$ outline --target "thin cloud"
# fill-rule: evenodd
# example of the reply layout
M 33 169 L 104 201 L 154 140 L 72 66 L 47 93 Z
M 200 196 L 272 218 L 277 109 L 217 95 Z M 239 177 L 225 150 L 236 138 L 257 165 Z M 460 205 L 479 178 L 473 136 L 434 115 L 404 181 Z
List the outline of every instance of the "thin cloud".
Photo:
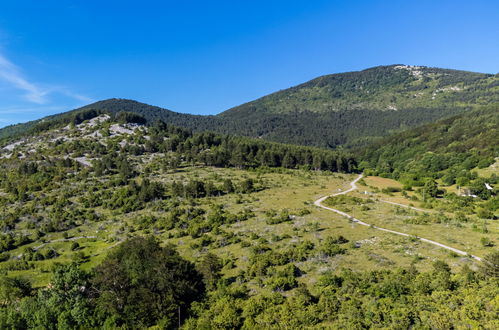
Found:
M 0 124 L 13 124 L 13 121 L 1 118 L 0 119 Z
M 0 78 L 8 83 L 13 87 L 22 90 L 26 92 L 25 97 L 30 102 L 39 104 L 43 104 L 47 102 L 46 95 L 47 97 L 48 92 L 39 87 L 25 79 L 16 66 L 6 58 L 0 54 Z
M 66 111 L 67 111 L 69 107 L 63 106 L 39 106 L 29 107 L 15 106 L 13 107 L 0 107 L 0 115 L 23 114 L 34 114 L 42 112 Z
M 25 92 L 24 97 L 27 101 L 37 104 L 45 104 L 49 102 L 48 96 L 53 93 L 59 93 L 71 98 L 84 102 L 91 102 L 92 99 L 83 95 L 73 92 L 65 87 L 55 86 L 46 88 L 29 81 L 23 75 L 18 67 L 4 56 L 0 53 L 0 79 L 8 83 L 12 87 L 21 90 Z

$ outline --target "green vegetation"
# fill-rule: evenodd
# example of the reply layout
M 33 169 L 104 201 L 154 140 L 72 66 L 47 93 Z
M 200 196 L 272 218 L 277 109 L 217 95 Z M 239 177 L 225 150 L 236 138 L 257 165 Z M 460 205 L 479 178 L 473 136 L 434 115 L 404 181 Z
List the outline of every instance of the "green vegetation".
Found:
M 417 66 L 392 65 L 374 67 L 360 71 L 341 73 L 322 76 L 294 87 L 268 95 L 262 98 L 227 111 L 224 116 L 240 114 L 251 108 L 257 113 L 291 113 L 307 110 L 314 112 L 328 112 L 342 110 L 393 110 L 389 106 L 394 106 L 398 109 L 425 108 L 431 107 L 435 108 L 469 104 L 485 104 L 499 101 L 496 94 L 497 88 L 497 77 L 489 74 Z M 475 90 L 478 86 L 482 87 L 480 91 Z
M 201 298 L 204 293 L 204 287 L 202 275 L 196 271 L 193 264 L 181 258 L 172 246 L 161 247 L 152 237 L 146 239 L 138 237 L 121 244 L 91 273 L 81 270 L 76 264 L 58 265 L 53 271 L 49 287 L 32 295 L 28 284 L 16 279 L 3 281 L 1 288 L 4 298 L 0 314 L 0 328 L 43 328 L 47 329 L 66 328 L 81 328 L 99 327 L 114 328 L 124 325 L 130 328 L 141 328 L 157 324 L 163 327 L 172 327 L 182 322 L 179 317 L 185 316 L 191 303 Z
M 195 133 L 158 123 L 152 127 L 136 125 L 143 120 L 135 114 L 120 113 L 114 118 L 91 110 L 67 116 L 68 122 L 61 122 L 53 129 L 47 128 L 31 139 L 26 139 L 12 149 L 4 149 L 1 158 L 0 202 L 3 207 L 0 240 L 2 259 L 6 262 L 3 268 L 8 271 L 21 271 L 33 269 L 36 262 L 58 259 L 64 253 L 51 247 L 45 247 L 47 242 L 71 242 L 71 259 L 80 263 L 86 262 L 88 258 L 73 240 L 98 238 L 94 234 L 82 235 L 82 231 L 116 222 L 125 214 L 132 213 L 134 230 L 175 230 L 177 237 L 189 236 L 206 239 L 198 246 L 205 246 L 211 242 L 204 234 L 219 231 L 221 226 L 243 221 L 255 216 L 249 208 L 230 212 L 221 204 L 215 202 L 207 207 L 199 207 L 197 200 L 209 198 L 219 199 L 225 196 L 236 196 L 236 203 L 242 203 L 244 195 L 266 190 L 266 182 L 250 177 L 229 177 L 216 175 L 211 177 L 183 176 L 189 168 L 213 166 L 220 168 L 230 167 L 255 171 L 268 171 L 272 168 L 300 168 L 304 170 L 351 171 L 355 169 L 355 161 L 348 154 L 317 149 L 272 143 L 244 138 L 217 135 L 212 133 Z M 13 249 L 20 252 L 21 258 L 14 258 Z M 125 234 L 127 228 L 119 228 L 118 233 Z
M 216 116 L 197 116 L 178 113 L 134 101 L 121 99 L 113 99 L 96 102 L 75 111 L 86 110 L 99 111 L 114 114 L 125 111 L 140 115 L 150 124 L 160 121 L 201 132 L 209 130 L 225 134 L 232 134 L 262 138 L 272 141 L 331 148 L 342 146 L 354 147 L 366 145 L 382 136 L 450 116 L 465 112 L 480 105 L 493 104 L 498 102 L 499 88 L 497 75 L 434 68 L 393 65 L 376 67 L 360 71 L 323 76 L 297 86 L 268 95 L 259 99 L 225 111 Z M 11 126 L 0 130 L 0 139 L 14 136 L 18 137 L 39 127 L 49 125 L 53 121 L 59 121 L 61 114 L 25 124 Z
M 347 144 L 370 132 L 362 128 L 359 136 L 347 127 L 328 133 L 334 125 L 323 118 L 359 118 L 360 126 L 390 117 L 394 120 L 375 127 L 379 136 L 399 125 L 403 116 L 413 123 L 456 113 L 471 105 L 476 108 L 456 116 L 392 136 L 353 155 L 340 149 L 334 151 L 202 131 L 216 121 L 221 124 L 230 113 L 215 117 L 192 117 L 168 112 L 168 125 L 163 122 L 165 111 L 125 100 L 112 100 L 42 121 L 6 129 L 0 152 L 0 329 L 139 328 L 347 328 L 498 328 L 499 297 L 497 162 L 497 106 L 476 106 L 495 97 L 494 76 L 436 69 L 392 66 L 321 78 L 288 91 L 260 100 L 252 105 L 261 118 L 291 116 L 306 123 L 300 134 L 287 129 L 292 120 L 272 127 L 281 119 L 264 124 L 272 133 L 286 127 L 277 140 L 289 135 L 306 144 Z M 358 171 L 366 174 L 354 191 L 325 199 L 323 203 L 373 225 L 365 226 L 313 205 L 319 197 L 347 189 Z M 384 94 L 400 96 L 399 111 L 385 111 Z M 322 109 L 328 89 L 345 112 Z M 422 237 L 462 250 L 462 255 L 429 245 Z M 288 107 L 297 97 L 310 107 L 304 112 Z M 169 124 L 184 116 L 186 128 L 199 124 L 195 132 Z M 216 129 L 227 133 L 239 123 L 227 121 Z M 420 102 L 408 102 L 405 92 L 422 94 Z M 407 233 L 408 237 L 380 231 L 379 227 Z M 273 139 L 265 130 L 249 134 Z M 420 119 L 424 112 L 434 112 L 435 117 Z M 249 120 L 245 127 L 261 130 Z M 417 104 L 421 112 L 403 106 Z M 276 102 L 283 95 L 290 101 Z M 469 255 L 481 256 L 482 263 Z M 371 99 L 364 90 L 377 95 Z
M 303 273 L 291 260 L 264 247 L 255 248 L 253 266 L 247 271 L 249 276 L 269 276 L 263 285 L 271 291 L 260 294 L 251 294 L 244 280 L 228 281 L 220 276 L 221 262 L 216 256 L 208 254 L 201 259 L 197 271 L 193 264 L 181 258 L 171 246 L 162 247 L 152 238 L 135 238 L 120 245 L 90 274 L 74 264 L 56 266 L 52 274 L 50 287 L 33 294 L 29 284 L 22 280 L 5 278 L 0 283 L 2 302 L 0 309 L 0 327 L 5 328 L 26 328 L 41 327 L 49 329 L 64 328 L 115 327 L 140 328 L 155 325 L 161 328 L 175 328 L 180 325 L 183 329 L 212 328 L 278 328 L 285 327 L 330 326 L 343 328 L 396 327 L 451 328 L 457 326 L 496 328 L 499 324 L 497 319 L 499 287 L 497 253 L 488 257 L 489 261 L 480 272 L 475 272 L 465 265 L 459 273 L 453 274 L 446 263 L 439 261 L 434 262 L 432 271 L 420 273 L 414 268 L 377 271 L 361 273 L 345 269 L 338 274 L 324 273 L 311 291 L 296 281 Z M 344 242 L 345 238 L 331 239 L 324 244 L 323 253 L 342 253 L 337 244 Z M 282 292 L 291 290 L 291 294 L 283 295 Z M 277 269 L 270 265 L 285 265 Z M 205 283 L 209 290 L 205 295 Z M 310 246 L 303 251 L 310 251 Z
M 274 141 L 334 148 L 340 145 L 356 147 L 366 145 L 382 136 L 467 111 L 476 106 L 490 104 L 499 102 L 498 76 L 492 75 L 434 68 L 393 65 L 376 67 L 356 72 L 350 72 L 323 76 L 300 85 L 265 96 L 259 99 L 225 111 L 217 116 L 225 120 L 224 132 L 263 137 Z
M 376 172 L 382 175 L 390 175 L 406 184 L 420 183 L 423 177 L 441 178 L 446 185 L 451 185 L 459 182 L 462 186 L 477 177 L 469 172 L 476 167 L 484 168 L 494 163 L 494 158 L 499 152 L 498 145 L 494 142 L 499 140 L 499 119 L 497 115 L 498 105 L 492 105 L 480 109 L 416 128 L 387 138 L 367 148 L 362 157 L 369 162 L 363 166 L 374 168 Z
M 496 171 L 487 176 L 479 176 L 478 171 L 493 165 L 499 152 L 498 144 L 493 141 L 499 141 L 499 118 L 497 114 L 498 107 L 494 105 L 483 108 L 404 132 L 388 138 L 364 150 L 361 156 L 364 160 L 358 166 L 367 173 L 395 179 L 403 184 L 406 191 L 416 190 L 418 196 L 413 195 L 412 200 L 421 200 L 429 206 L 448 211 L 459 209 L 466 213 L 473 213 L 484 219 L 493 219 L 499 207 L 497 189 L 498 177 Z

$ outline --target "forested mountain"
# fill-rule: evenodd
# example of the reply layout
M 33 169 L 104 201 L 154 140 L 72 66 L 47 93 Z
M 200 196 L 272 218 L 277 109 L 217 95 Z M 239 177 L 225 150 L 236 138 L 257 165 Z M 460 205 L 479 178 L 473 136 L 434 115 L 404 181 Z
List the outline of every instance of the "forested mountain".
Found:
M 260 136 L 271 140 L 331 147 L 342 145 L 364 144 L 369 138 L 383 136 L 394 131 L 416 126 L 465 111 L 477 105 L 499 102 L 499 77 L 495 75 L 415 66 L 393 65 L 370 68 L 362 71 L 327 75 L 225 111 L 217 116 L 234 123 L 237 128 L 235 131 L 254 136 Z
M 271 141 L 332 148 L 339 146 L 353 146 L 364 145 L 382 136 L 463 112 L 480 105 L 499 102 L 499 77 L 495 75 L 443 69 L 398 65 L 376 67 L 361 71 L 329 75 L 320 77 L 298 86 L 290 88 L 228 110 L 215 116 L 200 116 L 179 113 L 130 100 L 120 99 L 111 99 L 97 102 L 76 110 L 87 110 L 92 109 L 115 113 L 122 111 L 132 112 L 142 115 L 151 124 L 157 120 L 197 131 L 209 130 L 226 134 L 233 134 L 263 138 Z M 59 114 L 30 123 L 11 126 L 0 130 L 0 138 L 22 134 L 31 128 L 47 121 L 57 120 Z
M 361 71 L 334 74 L 322 76 L 297 86 L 277 92 L 223 112 L 220 116 L 229 117 L 248 112 L 269 113 L 279 114 L 306 111 L 321 113 L 348 110 L 397 110 L 421 108 L 434 108 L 464 106 L 472 104 L 486 104 L 499 101 L 498 91 L 499 83 L 497 75 L 427 67 L 421 66 L 391 65 L 374 67 Z

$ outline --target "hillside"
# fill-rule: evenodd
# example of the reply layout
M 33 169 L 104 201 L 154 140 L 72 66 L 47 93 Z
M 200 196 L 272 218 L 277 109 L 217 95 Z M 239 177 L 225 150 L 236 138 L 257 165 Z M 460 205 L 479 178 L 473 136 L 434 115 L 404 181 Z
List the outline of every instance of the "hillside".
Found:
M 288 89 L 280 91 L 223 112 L 221 116 L 228 117 L 249 112 L 255 112 L 269 114 L 292 114 L 296 112 L 307 111 L 317 113 L 323 113 L 348 110 L 398 110 L 422 108 L 458 107 L 473 104 L 486 104 L 499 101 L 498 90 L 498 77 L 490 74 L 427 67 L 421 66 L 392 65 L 375 67 L 360 71 L 326 75 Z
M 107 100 L 99 101 L 80 108 L 63 113 L 50 116 L 26 123 L 8 126 L 4 128 L 0 129 L 0 140 L 18 137 L 24 135 L 29 135 L 66 121 L 71 120 L 74 114 L 91 110 L 96 110 L 112 114 L 116 114 L 120 112 L 130 112 L 135 113 L 145 118 L 150 125 L 159 120 L 174 125 L 187 128 L 196 128 L 195 131 L 204 131 L 216 127 L 216 119 L 212 116 L 191 115 L 179 113 L 165 109 L 131 100 L 121 99 L 109 99 Z
M 357 181 L 355 158 L 344 152 L 266 142 L 260 139 L 200 133 L 165 124 L 143 125 L 145 119 L 137 114 L 85 110 L 69 114 L 0 148 L 0 328 L 66 327 L 71 328 L 144 328 L 155 326 L 174 329 L 180 322 L 183 329 L 230 328 L 332 327 L 337 328 L 402 327 L 477 324 L 493 329 L 497 324 L 497 268 L 494 264 L 499 228 L 494 213 L 479 211 L 496 205 L 490 195 L 475 199 L 451 193 L 430 195 L 428 190 L 406 189 L 397 181 L 370 175 Z M 461 251 L 463 255 L 427 244 L 421 237 Z M 476 126 L 490 120 L 495 112 L 486 108 Z M 485 307 L 476 313 L 468 313 L 477 300 Z M 342 214 L 317 207 L 318 200 Z M 490 265 L 468 255 L 491 258 Z M 483 178 L 474 178 L 466 184 L 472 187 Z M 378 228 L 405 233 L 397 236 Z M 350 217 L 370 223 L 362 226 Z M 453 310 L 447 314 L 450 296 Z M 498 181 L 487 181 L 496 188 Z
M 367 140 L 426 123 L 465 111 L 477 105 L 484 105 L 499 102 L 499 77 L 494 75 L 443 69 L 413 66 L 392 65 L 371 68 L 362 71 L 327 75 L 225 111 L 217 116 L 234 123 L 237 131 L 247 135 L 258 136 L 277 141 L 322 146 L 328 146 L 365 144 Z M 248 126 L 243 123 L 253 123 Z
M 114 113 L 122 111 L 134 112 L 143 116 L 151 124 L 156 120 L 191 129 L 198 132 L 209 130 L 221 133 L 263 138 L 271 141 L 331 148 L 341 146 L 350 147 L 361 146 L 388 134 L 461 113 L 480 105 L 499 102 L 499 77 L 495 75 L 434 68 L 395 65 L 377 67 L 361 71 L 323 76 L 298 86 L 278 92 L 228 110 L 214 116 L 203 116 L 184 114 L 130 100 L 120 99 L 112 99 L 96 102 L 75 111 L 92 109 Z M 59 118 L 59 114 L 30 123 L 11 126 L 0 130 L 0 139 L 24 134 L 34 127 Z
M 374 169 L 374 173 L 399 179 L 403 176 L 417 178 L 427 177 L 444 178 L 445 183 L 451 185 L 458 181 L 465 182 L 470 170 L 478 166 L 483 169 L 494 163 L 496 157 L 499 157 L 499 105 L 490 105 L 462 114 L 458 115 L 387 137 L 363 150 L 360 157 L 365 160 L 362 166 Z

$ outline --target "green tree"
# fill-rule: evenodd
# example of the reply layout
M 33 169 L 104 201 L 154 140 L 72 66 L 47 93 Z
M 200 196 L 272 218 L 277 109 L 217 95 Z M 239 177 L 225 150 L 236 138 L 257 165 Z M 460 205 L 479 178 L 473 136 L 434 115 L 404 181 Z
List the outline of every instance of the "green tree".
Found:
M 227 193 L 231 193 L 235 191 L 234 184 L 233 186 L 232 180 L 231 180 L 227 178 L 223 182 L 223 190 Z
M 282 166 L 286 168 L 295 168 L 296 166 L 296 160 L 294 156 L 291 153 L 287 152 L 284 156 L 282 162 Z
M 196 266 L 197 270 L 203 275 L 204 282 L 208 290 L 213 290 L 216 286 L 217 282 L 220 280 L 221 276 L 222 263 L 219 257 L 212 253 L 207 253 L 199 261 Z
M 248 179 L 243 180 L 240 185 L 240 192 L 245 193 L 249 193 L 254 191 L 254 183 L 252 179 L 248 178 Z
M 423 195 L 431 197 L 437 197 L 438 195 L 438 186 L 435 180 L 431 179 L 428 179 L 425 183 L 423 189 Z
M 66 265 L 57 265 L 54 270 L 52 276 L 51 281 L 47 289 L 38 291 L 38 296 L 23 300 L 20 307 L 21 313 L 26 322 L 28 328 L 61 329 L 88 328 L 95 326 L 96 319 L 93 316 L 93 307 L 90 300 L 89 278 L 89 274 L 82 270 L 75 264 L 70 264 Z
M 0 305 L 8 305 L 21 298 L 30 295 L 32 290 L 31 284 L 28 280 L 21 278 L 12 278 L 5 276 L 0 276 Z
M 499 278 L 499 250 L 497 250 L 483 257 L 483 258 L 480 270 L 485 277 Z
M 192 263 L 181 258 L 171 245 L 163 247 L 152 237 L 136 237 L 118 246 L 96 269 L 96 273 L 93 284 L 99 295 L 97 299 L 98 312 L 119 325 L 124 324 L 132 328 L 141 328 L 154 325 L 159 322 L 166 327 L 171 327 L 179 322 L 178 316 L 184 319 L 191 303 L 203 296 L 204 288 L 201 274 L 197 271 Z
M 117 162 L 117 167 L 119 174 L 124 181 L 131 178 L 135 175 L 135 173 L 132 166 L 126 157 L 121 157 Z

